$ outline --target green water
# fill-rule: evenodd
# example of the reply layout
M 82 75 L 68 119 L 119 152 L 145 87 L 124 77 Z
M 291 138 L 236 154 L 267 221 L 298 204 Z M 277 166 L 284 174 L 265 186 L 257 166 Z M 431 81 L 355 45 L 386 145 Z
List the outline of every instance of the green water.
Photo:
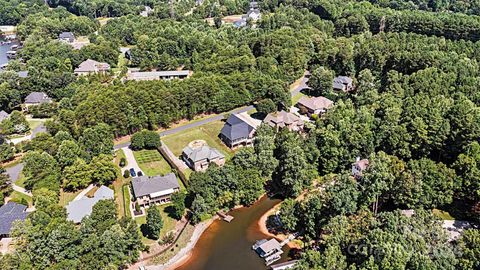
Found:
M 264 260 L 259 257 L 251 248 L 255 241 L 264 238 L 269 238 L 259 230 L 258 221 L 262 215 L 272 208 L 280 200 L 275 200 L 263 198 L 251 207 L 234 210 L 230 215 L 234 216 L 234 220 L 230 223 L 223 221 L 217 220 L 206 230 L 197 243 L 193 250 L 192 255 L 186 263 L 177 269 L 182 270 L 244 270 L 269 269 L 264 265 Z M 276 263 L 287 261 L 288 247 L 285 245 L 282 260 L 275 262 Z

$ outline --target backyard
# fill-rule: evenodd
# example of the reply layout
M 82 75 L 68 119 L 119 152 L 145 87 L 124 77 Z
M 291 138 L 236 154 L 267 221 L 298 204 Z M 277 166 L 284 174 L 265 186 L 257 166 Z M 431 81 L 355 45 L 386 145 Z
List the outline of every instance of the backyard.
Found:
M 167 174 L 171 172 L 171 168 L 165 159 L 161 155 L 157 150 L 142 150 L 138 151 L 133 151 L 134 157 L 143 173 L 148 176 L 163 175 Z
M 159 209 L 163 222 L 163 226 L 160 233 L 160 241 L 168 232 L 176 230 L 175 229 L 175 228 L 177 220 L 171 217 L 170 216 L 168 212 L 168 207 L 172 204 L 163 204 L 165 205 L 161 205 L 155 206 Z M 146 215 L 145 215 L 135 218 L 136 221 L 140 228 L 141 225 L 146 223 Z M 152 240 L 142 236 L 142 241 L 146 244 L 151 244 L 155 242 L 155 240 Z
M 233 151 L 224 145 L 218 136 L 224 124 L 224 121 L 215 121 L 210 123 L 183 131 L 183 132 L 172 135 L 169 135 L 162 137 L 162 142 L 166 144 L 175 155 L 180 156 L 184 148 L 191 142 L 195 140 L 202 140 L 206 141 L 209 146 L 217 149 L 221 151 L 226 157 L 226 159 L 230 159 L 233 155 Z

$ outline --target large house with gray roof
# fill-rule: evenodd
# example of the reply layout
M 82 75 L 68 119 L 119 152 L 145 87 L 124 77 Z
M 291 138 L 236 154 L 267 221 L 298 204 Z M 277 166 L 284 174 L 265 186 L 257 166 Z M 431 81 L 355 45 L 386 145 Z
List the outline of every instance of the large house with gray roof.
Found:
M 17 221 L 24 221 L 29 213 L 26 212 L 27 206 L 15 203 L 16 202 L 9 202 L 1 207 L 0 208 L 0 239 L 3 238 L 10 237 L 10 233 L 14 222 Z
M 89 216 L 92 212 L 94 205 L 101 200 L 105 200 L 114 199 L 114 191 L 107 187 L 102 185 L 94 194 L 93 198 L 88 197 L 84 196 L 78 200 L 71 201 L 66 207 L 68 216 L 67 219 L 76 223 L 80 223 L 84 217 Z
M 227 120 L 219 135 L 222 140 L 228 147 L 233 148 L 240 146 L 247 146 L 253 144 L 254 136 L 256 130 L 262 121 L 254 119 L 245 112 L 244 113 L 232 114 Z
M 171 195 L 176 192 L 180 191 L 180 186 L 177 179 L 176 175 L 174 173 L 170 173 L 164 176 L 159 175 L 151 177 L 149 176 L 144 176 L 136 177 L 132 179 L 132 184 L 133 194 L 137 203 L 142 207 L 158 204 L 166 203 L 171 201 Z
M 205 171 L 209 167 L 210 163 L 214 163 L 222 167 L 225 163 L 225 156 L 216 149 L 212 148 L 207 145 L 202 145 L 197 147 L 192 146 L 188 146 L 184 148 L 182 154 L 182 158 L 185 162 L 192 170 L 197 171 Z
M 28 107 L 33 106 L 34 106 L 46 103 L 52 103 L 53 101 L 46 93 L 42 92 L 32 92 L 25 98 L 24 105 L 24 109 L 28 111 Z
M 79 65 L 80 66 L 73 71 L 77 75 L 83 75 L 100 74 L 104 74 L 110 71 L 110 65 L 107 63 L 99 62 L 91 59 L 87 59 Z
M 63 32 L 59 34 L 58 39 L 61 41 L 68 43 L 73 43 L 75 40 L 75 35 L 71 32 Z
M 346 76 L 337 76 L 339 77 L 335 77 L 333 81 L 333 89 L 338 91 L 349 92 L 353 90 L 353 82 L 351 78 Z

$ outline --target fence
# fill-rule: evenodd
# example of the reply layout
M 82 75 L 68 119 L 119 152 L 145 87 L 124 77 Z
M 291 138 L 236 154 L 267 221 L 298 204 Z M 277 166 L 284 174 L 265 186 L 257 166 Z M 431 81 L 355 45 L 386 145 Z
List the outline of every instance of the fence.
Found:
M 160 153 L 169 164 L 170 166 L 176 170 L 177 174 L 185 186 L 186 188 L 188 185 L 188 179 L 184 173 L 185 170 L 189 168 L 181 161 L 178 157 L 174 155 L 172 151 L 162 142 L 160 148 L 159 146 L 158 150 Z

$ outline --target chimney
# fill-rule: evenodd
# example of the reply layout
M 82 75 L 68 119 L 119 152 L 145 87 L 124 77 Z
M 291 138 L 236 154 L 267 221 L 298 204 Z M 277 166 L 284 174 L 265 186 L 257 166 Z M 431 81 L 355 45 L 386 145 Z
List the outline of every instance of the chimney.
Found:
M 356 162 L 359 162 L 360 161 L 360 157 L 358 155 L 356 158 Z

